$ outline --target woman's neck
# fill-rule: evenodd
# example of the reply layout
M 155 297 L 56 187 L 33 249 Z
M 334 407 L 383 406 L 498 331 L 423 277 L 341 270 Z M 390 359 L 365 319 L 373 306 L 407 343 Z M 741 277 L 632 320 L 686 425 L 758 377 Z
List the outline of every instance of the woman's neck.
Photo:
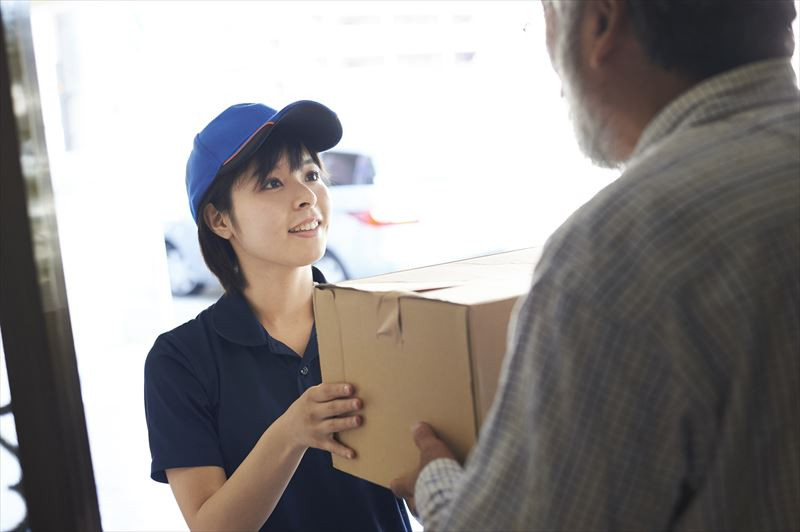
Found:
M 304 326 L 313 321 L 313 306 L 312 302 L 313 288 L 312 268 L 307 266 L 295 268 L 272 268 L 259 271 L 257 275 L 246 275 L 248 285 L 244 291 L 244 295 L 259 320 L 268 331 L 285 329 L 285 327 Z

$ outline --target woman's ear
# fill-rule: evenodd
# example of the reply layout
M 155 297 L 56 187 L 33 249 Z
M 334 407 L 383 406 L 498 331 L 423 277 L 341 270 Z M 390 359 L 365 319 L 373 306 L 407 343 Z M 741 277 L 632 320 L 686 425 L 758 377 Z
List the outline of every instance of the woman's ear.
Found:
M 207 203 L 202 213 L 204 223 L 216 234 L 222 238 L 229 240 L 232 234 L 230 218 L 226 213 L 220 212 L 212 203 Z

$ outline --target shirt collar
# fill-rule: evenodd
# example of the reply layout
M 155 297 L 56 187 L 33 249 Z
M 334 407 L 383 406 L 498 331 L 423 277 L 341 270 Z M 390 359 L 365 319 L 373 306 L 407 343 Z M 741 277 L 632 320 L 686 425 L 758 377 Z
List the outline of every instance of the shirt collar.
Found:
M 660 111 L 644 130 L 638 141 L 631 158 L 631 162 L 661 140 L 677 131 L 720 119 L 751 108 L 798 99 L 797 79 L 789 59 L 776 59 L 752 63 L 712 77 L 701 82 L 679 96 Z
M 255 315 L 247 301 L 241 293 L 225 293 L 212 307 L 211 315 L 214 328 L 220 336 L 233 343 L 250 347 L 268 345 L 270 337 Z M 326 279 L 320 270 L 312 265 L 312 276 L 314 283 L 325 283 Z

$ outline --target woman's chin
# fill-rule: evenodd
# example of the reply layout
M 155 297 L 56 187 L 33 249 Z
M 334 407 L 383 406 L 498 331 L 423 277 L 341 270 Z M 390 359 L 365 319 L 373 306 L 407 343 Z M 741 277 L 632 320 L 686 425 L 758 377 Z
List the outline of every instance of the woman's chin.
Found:
M 321 260 L 325 253 L 325 249 L 324 247 L 320 250 L 318 250 L 313 253 L 305 254 L 301 257 L 298 258 L 297 265 L 301 267 L 309 266 L 314 264 Z

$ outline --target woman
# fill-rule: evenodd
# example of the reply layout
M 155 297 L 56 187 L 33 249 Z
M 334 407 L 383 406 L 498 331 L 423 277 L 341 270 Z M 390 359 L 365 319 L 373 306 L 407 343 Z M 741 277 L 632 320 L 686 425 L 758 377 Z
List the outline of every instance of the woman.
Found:
M 403 504 L 386 489 L 333 469 L 329 452 L 351 459 L 355 453 L 337 441 L 334 434 L 360 426 L 361 403 L 348 383 L 321 383 L 312 301 L 313 284 L 325 279 L 312 265 L 324 254 L 331 209 L 318 153 L 337 144 L 343 130 L 335 113 L 319 103 L 299 100 L 278 112 L 261 104 L 239 104 L 226 109 L 197 135 L 187 166 L 186 185 L 204 259 L 226 291 L 216 303 L 185 324 L 158 337 L 145 363 L 145 403 L 152 459 L 151 478 L 168 483 L 191 530 L 411 530 Z

